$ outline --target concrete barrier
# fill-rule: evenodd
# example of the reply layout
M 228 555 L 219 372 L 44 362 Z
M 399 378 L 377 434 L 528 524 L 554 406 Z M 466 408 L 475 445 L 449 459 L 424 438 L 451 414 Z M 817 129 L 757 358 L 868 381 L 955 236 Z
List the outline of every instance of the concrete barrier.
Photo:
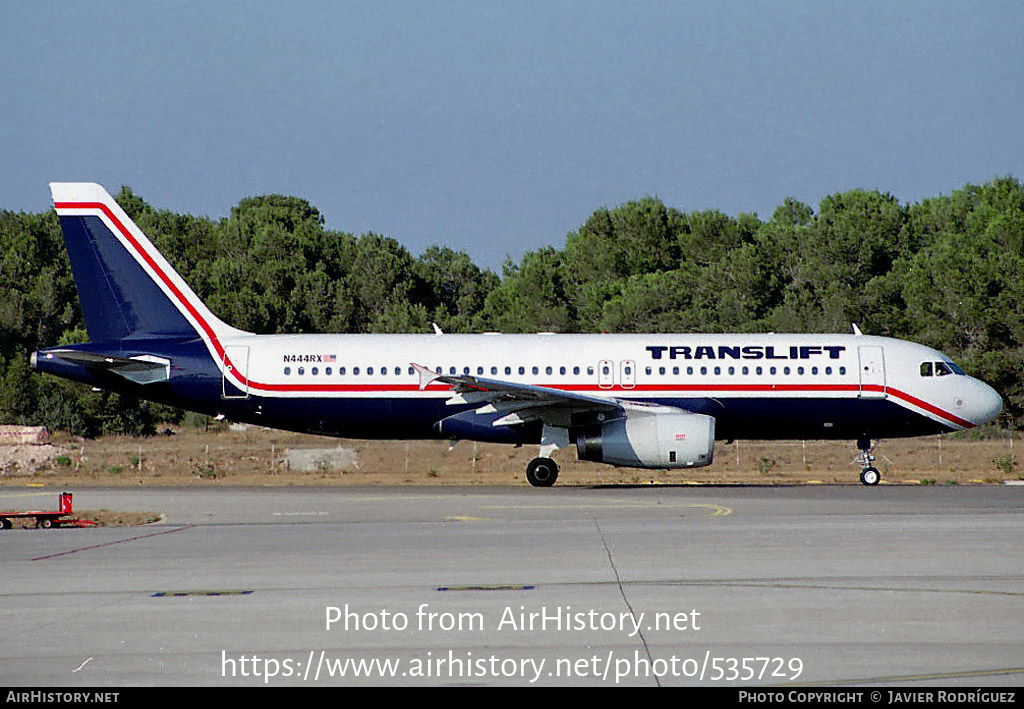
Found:
M 0 425 L 0 445 L 41 445 L 46 444 L 49 438 L 49 433 L 45 426 Z
M 292 449 L 288 450 L 285 457 L 290 470 L 300 472 L 312 472 L 340 470 L 347 468 L 354 468 L 358 466 L 357 455 L 355 450 L 339 446 L 335 448 L 313 449 Z

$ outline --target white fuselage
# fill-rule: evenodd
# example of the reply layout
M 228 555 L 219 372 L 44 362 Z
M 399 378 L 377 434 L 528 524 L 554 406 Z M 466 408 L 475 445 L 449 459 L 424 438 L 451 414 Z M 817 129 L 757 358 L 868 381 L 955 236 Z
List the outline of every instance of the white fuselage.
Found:
M 488 334 L 480 335 L 337 335 L 242 336 L 223 341 L 231 369 L 221 369 L 226 377 L 249 396 L 273 399 L 387 399 L 397 405 L 404 401 L 442 401 L 450 397 L 450 387 L 439 383 L 420 390 L 412 362 L 443 374 L 476 376 L 609 397 L 677 405 L 681 401 L 706 400 L 725 403 L 725 414 L 742 402 L 762 404 L 756 410 L 771 412 L 771 402 L 814 402 L 819 415 L 818 431 L 823 438 L 838 434 L 830 430 L 862 401 L 889 402 L 947 431 L 968 428 L 994 417 L 1002 403 L 997 394 L 983 382 L 959 373 L 922 376 L 922 364 L 941 362 L 954 367 L 947 356 L 928 347 L 895 339 L 860 335 L 774 334 L 516 335 Z M 729 430 L 730 437 L 759 438 L 759 424 L 753 423 L 748 430 Z M 871 430 L 865 432 L 875 436 L 907 435 L 901 430 Z M 799 432 L 803 436 L 813 434 L 802 421 Z M 831 401 L 836 421 L 828 420 Z

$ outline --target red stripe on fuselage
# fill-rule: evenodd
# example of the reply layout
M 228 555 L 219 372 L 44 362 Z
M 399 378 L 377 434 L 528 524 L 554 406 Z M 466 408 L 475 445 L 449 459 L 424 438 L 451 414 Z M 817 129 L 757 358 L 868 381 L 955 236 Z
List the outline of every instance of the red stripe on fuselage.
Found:
M 965 428 L 975 428 L 977 424 L 950 413 L 925 401 L 904 392 L 888 387 L 887 392 L 915 406 L 925 410 L 955 424 Z
M 107 205 L 100 202 L 56 202 L 55 207 L 59 210 L 97 209 L 103 212 L 200 326 L 219 357 L 239 384 L 262 391 L 273 392 L 398 392 L 419 391 L 418 385 L 358 384 L 268 384 L 241 377 L 226 353 L 212 327 Z M 973 428 L 975 424 L 943 410 L 927 402 L 894 388 L 877 385 L 833 384 L 670 384 L 664 385 L 642 384 L 627 388 L 606 388 L 590 384 L 569 384 L 564 386 L 540 385 L 548 388 L 572 391 L 614 392 L 619 395 L 635 392 L 706 392 L 710 393 L 733 392 L 849 392 L 862 390 L 887 393 L 964 428 Z M 427 389 L 443 390 L 443 386 L 435 385 Z

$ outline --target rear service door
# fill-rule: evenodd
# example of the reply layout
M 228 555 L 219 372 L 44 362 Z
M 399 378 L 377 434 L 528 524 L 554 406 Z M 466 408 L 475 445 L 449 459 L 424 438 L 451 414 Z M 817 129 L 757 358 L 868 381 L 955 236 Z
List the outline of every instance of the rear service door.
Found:
M 878 346 L 859 346 L 859 353 L 860 365 L 859 369 L 860 377 L 860 388 L 859 397 L 864 398 L 882 398 L 886 396 L 885 389 L 886 385 L 885 380 L 884 357 L 883 348 Z
M 226 399 L 243 399 L 249 397 L 248 376 L 249 346 L 225 346 L 222 379 L 222 397 Z

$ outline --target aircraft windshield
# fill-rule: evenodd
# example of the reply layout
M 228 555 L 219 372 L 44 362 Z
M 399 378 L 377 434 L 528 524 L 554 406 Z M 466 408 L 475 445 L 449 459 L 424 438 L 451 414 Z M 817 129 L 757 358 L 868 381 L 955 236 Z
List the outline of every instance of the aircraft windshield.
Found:
M 954 374 L 965 375 L 965 372 L 957 365 L 950 361 L 939 361 L 937 362 L 922 362 L 920 366 L 920 377 L 944 376 Z

